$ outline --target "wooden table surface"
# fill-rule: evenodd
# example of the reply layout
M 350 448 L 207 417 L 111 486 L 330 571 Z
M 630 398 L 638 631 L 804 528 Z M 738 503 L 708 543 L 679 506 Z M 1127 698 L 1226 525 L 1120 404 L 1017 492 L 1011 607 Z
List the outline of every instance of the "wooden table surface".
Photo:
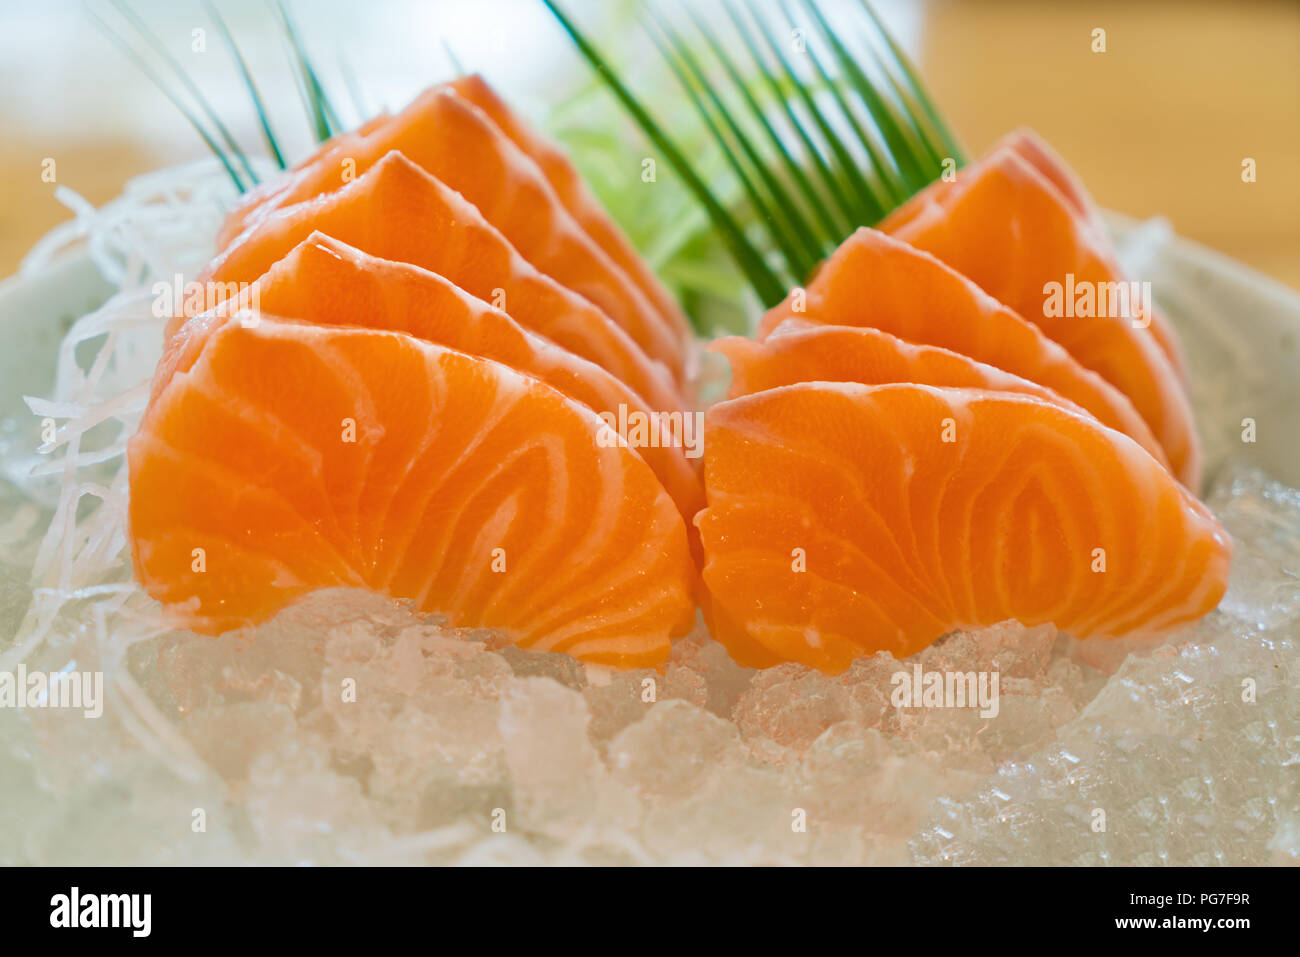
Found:
M 1041 132 L 1076 167 L 1101 204 L 1134 216 L 1165 215 L 1181 234 L 1205 243 L 1300 289 L 1300 2 L 1173 2 L 1122 0 L 1084 4 L 1015 0 L 932 0 L 925 7 L 920 63 L 936 98 L 972 154 L 980 152 L 1005 131 L 1026 123 Z M 96 204 L 112 198 L 130 175 L 204 153 L 196 138 L 181 135 L 164 144 L 107 132 L 103 123 L 93 138 L 71 136 L 55 141 L 11 124 L 0 150 L 0 173 L 10 188 L 0 212 L 0 276 L 10 274 L 33 242 L 68 214 L 38 177 L 41 157 L 57 154 L 59 178 Z M 1256 159 L 1259 180 L 1251 185 L 1241 182 L 1242 158 Z M 1106 29 L 1107 52 L 1091 52 L 1093 29 Z

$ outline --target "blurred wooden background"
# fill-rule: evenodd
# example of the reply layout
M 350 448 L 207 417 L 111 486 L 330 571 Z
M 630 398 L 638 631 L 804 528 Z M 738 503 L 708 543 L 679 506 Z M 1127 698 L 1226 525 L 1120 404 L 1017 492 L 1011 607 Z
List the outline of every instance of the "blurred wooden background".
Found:
M 1178 0 L 1106 0 L 1084 4 L 1027 0 L 929 0 L 922 9 L 919 58 L 933 92 L 972 153 L 978 153 L 1004 132 L 1023 123 L 1037 128 L 1076 167 L 1102 205 L 1136 216 L 1165 215 L 1181 234 L 1205 243 L 1300 289 L 1300 4 L 1292 0 Z M 87 32 L 80 3 L 59 4 L 57 16 L 8 28 L 0 44 L 42 44 L 52 63 L 43 102 L 68 105 L 84 99 L 67 70 L 57 70 L 59 55 L 96 59 L 107 83 L 121 90 L 114 115 L 77 118 L 61 125 L 0 113 L 7 132 L 0 153 L 0 175 L 8 186 L 0 215 L 0 277 L 11 273 L 32 243 L 68 214 L 38 177 L 42 157 L 57 156 L 59 179 L 98 204 L 117 194 L 127 177 L 204 153 L 204 148 L 164 100 L 133 76 L 134 69 L 94 33 L 75 54 L 66 54 L 69 38 Z M 1259 164 L 1256 184 L 1241 182 L 1241 160 L 1249 155 Z M 8 91 L 33 80 L 6 73 L 12 68 L 0 61 L 0 79 Z M 1092 53 L 1092 29 L 1106 29 L 1107 53 Z M 140 135 L 141 111 L 150 112 L 155 134 Z M 381 41 L 365 36 L 357 46 Z
M 927 9 L 921 58 L 931 90 L 971 152 L 980 152 L 1013 126 L 1032 125 L 1069 160 L 1102 205 L 1134 216 L 1164 215 L 1180 234 L 1218 249 L 1300 289 L 1300 2 L 1109 0 L 1085 3 L 1058 3 L 1029 0 L 932 0 Z M 1257 183 L 1241 182 L 1242 158 L 1257 160 Z M 1092 29 L 1106 29 L 1107 53 L 1091 53 Z

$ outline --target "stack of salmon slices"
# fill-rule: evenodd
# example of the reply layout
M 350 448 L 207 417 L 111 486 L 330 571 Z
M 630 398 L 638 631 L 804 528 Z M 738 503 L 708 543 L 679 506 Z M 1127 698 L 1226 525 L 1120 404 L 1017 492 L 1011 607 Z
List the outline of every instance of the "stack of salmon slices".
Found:
M 459 626 L 496 629 L 518 645 L 623 667 L 661 665 L 702 604 L 713 633 L 743 665 L 798 661 L 833 672 L 876 650 L 907 656 L 952 630 L 1004 621 L 1051 622 L 1079 637 L 1113 637 L 1168 629 L 1212 610 L 1225 590 L 1231 543 L 1195 494 L 1200 459 L 1176 335 L 1145 295 L 1130 294 L 1089 195 L 1054 153 L 1029 132 L 1011 135 L 980 161 L 922 191 L 875 229 L 857 230 L 803 287 L 765 315 L 756 336 L 713 343 L 732 363 L 732 393 L 707 413 L 703 481 L 683 442 L 630 442 L 612 422 L 669 420 L 690 410 L 690 335 L 682 313 L 556 147 L 525 126 L 478 76 L 429 89 L 408 107 L 327 142 L 309 159 L 247 195 L 225 221 L 196 306 L 171 320 L 144 421 L 130 444 L 130 530 L 137 578 L 192 629 L 216 633 L 260 621 L 312 589 L 352 585 L 407 599 Z
M 468 77 L 431 89 L 403 110 L 331 140 L 300 165 L 246 196 L 219 233 L 219 252 L 202 277 L 203 301 L 171 321 L 147 412 L 130 445 L 130 529 L 136 574 L 149 593 L 180 614 L 191 629 L 215 633 L 263 620 L 309 590 L 353 585 L 412 600 L 459 626 L 490 628 L 521 645 L 623 667 L 657 665 L 695 620 L 698 540 L 691 520 L 704 503 L 698 469 L 679 444 L 634 448 L 609 423 L 634 413 L 663 417 L 687 410 L 688 329 L 683 315 L 558 150 L 524 125 L 480 78 Z
M 1027 625 L 1051 622 L 1081 639 L 1155 633 L 1203 616 L 1217 605 L 1226 587 L 1231 544 L 1221 525 L 1196 498 L 1199 456 L 1178 341 L 1162 314 L 1122 276 L 1093 202 L 1067 166 L 1036 135 L 1019 131 L 998 144 L 985 158 L 917 194 L 876 229 L 860 229 L 820 268 L 814 279 L 764 316 L 756 340 L 728 337 L 712 344 L 733 364 L 732 392 L 707 412 L 705 471 L 707 506 L 696 519 L 704 547 L 705 612 L 714 634 L 741 663 L 759 667 L 792 660 L 837 673 L 858 656 L 884 650 L 902 658 L 951 631 L 1016 619 Z

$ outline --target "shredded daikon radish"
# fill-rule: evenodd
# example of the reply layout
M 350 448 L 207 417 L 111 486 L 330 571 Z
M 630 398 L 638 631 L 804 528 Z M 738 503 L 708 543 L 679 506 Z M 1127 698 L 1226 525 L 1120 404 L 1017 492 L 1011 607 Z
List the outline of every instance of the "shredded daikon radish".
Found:
M 55 425 L 35 453 L 9 463 L 6 475 L 36 503 L 50 509 L 49 524 L 37 548 L 31 574 L 32 602 L 12 644 L 0 656 L 0 667 L 10 667 L 28 657 L 62 629 L 84 626 L 90 601 L 104 661 L 119 660 L 128 644 L 168 629 L 163 612 L 131 580 L 128 528 L 126 446 L 147 404 L 151 379 L 160 354 L 165 316 L 154 315 L 155 283 L 191 280 L 212 255 L 215 232 L 235 194 L 215 159 L 142 175 L 128 182 L 121 196 L 98 209 L 64 185 L 54 195 L 75 214 L 40 240 L 21 264 L 21 275 L 34 280 L 52 265 L 74 254 L 88 255 L 102 276 L 117 290 L 102 306 L 74 321 L 60 345 L 51 395 L 23 397 L 32 414 Z M 31 529 L 31 509 L 13 517 L 13 529 Z M 74 603 L 79 606 L 75 623 L 67 613 Z M 141 715 L 141 728 L 158 726 Z M 124 670 L 114 680 L 129 680 Z

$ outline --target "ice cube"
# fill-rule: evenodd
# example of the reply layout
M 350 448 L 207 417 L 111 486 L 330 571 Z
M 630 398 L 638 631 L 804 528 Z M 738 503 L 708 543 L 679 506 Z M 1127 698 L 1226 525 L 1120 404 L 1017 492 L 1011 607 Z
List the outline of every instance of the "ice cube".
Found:
M 744 764 L 746 756 L 735 725 L 683 700 L 669 699 L 649 709 L 645 716 L 619 733 L 609 745 L 608 760 L 615 780 L 661 802 L 683 800 L 702 790 L 708 778 Z
M 518 828 L 562 839 L 570 838 L 583 830 L 596 815 L 599 789 L 598 777 L 603 768 L 587 733 L 589 715 L 583 695 L 548 678 L 532 677 L 514 680 L 503 695 L 499 726 L 514 793 Z
M 1281 626 L 1300 616 L 1300 491 L 1282 485 L 1256 469 L 1235 469 L 1220 483 L 1208 501 L 1235 542 L 1228 592 L 1220 606 L 1224 612 L 1265 629 Z
M 770 760 L 791 760 L 833 724 L 850 718 L 854 710 L 852 697 L 838 679 L 802 665 L 792 663 L 779 665 L 759 672 L 736 705 L 735 720 L 743 736 L 755 754 Z

